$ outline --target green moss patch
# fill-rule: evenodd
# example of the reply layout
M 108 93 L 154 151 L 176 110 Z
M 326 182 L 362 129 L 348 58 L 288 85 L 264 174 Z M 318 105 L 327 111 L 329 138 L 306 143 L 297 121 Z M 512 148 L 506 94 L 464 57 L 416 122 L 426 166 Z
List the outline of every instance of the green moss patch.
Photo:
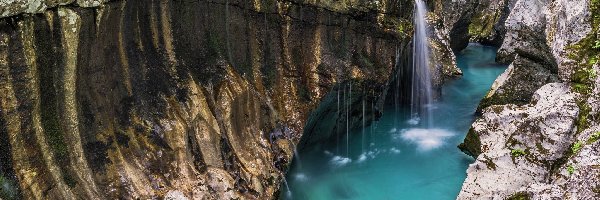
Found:
M 469 25 L 468 30 L 469 35 L 473 38 L 477 39 L 486 38 L 488 37 L 492 34 L 494 26 L 497 21 L 498 17 L 498 13 L 494 13 L 490 14 L 486 13 L 474 17 Z
M 569 58 L 574 60 L 578 63 L 577 67 L 571 77 L 573 89 L 577 92 L 586 95 L 590 93 L 594 86 L 594 80 L 597 75 L 592 66 L 600 60 L 600 39 L 599 35 L 600 21 L 600 0 L 592 0 L 590 3 L 590 12 L 592 13 L 591 20 L 592 30 L 586 37 L 575 44 L 569 46 L 566 48 L 570 51 L 568 55 Z
M 581 101 L 577 101 L 577 104 L 579 108 L 579 112 L 578 117 L 576 121 L 576 125 L 577 131 L 578 134 L 589 127 L 589 124 L 588 119 L 590 116 L 591 109 L 590 105 L 586 102 L 582 100 Z
M 567 168 L 567 170 L 570 176 L 571 175 L 575 172 L 575 167 L 573 165 L 569 165 Z
M 587 141 L 587 144 L 591 144 L 599 140 L 600 138 L 600 131 L 598 132 L 596 132 L 593 134 L 591 136 Z
M 65 140 L 64 132 L 60 123 L 56 89 L 54 82 L 56 78 L 54 68 L 56 66 L 50 65 L 45 66 L 41 65 L 38 65 L 39 75 L 40 99 L 42 99 L 40 106 L 41 123 L 48 143 L 54 156 L 54 158 L 57 162 L 59 166 L 64 166 L 60 168 L 63 176 L 63 179 L 68 186 L 73 187 L 77 184 L 73 176 L 65 167 L 70 165 L 68 147 Z
M 468 155 L 473 156 L 471 157 L 476 158 L 482 153 L 481 148 L 481 143 L 479 135 L 472 127 L 467 134 L 463 142 L 464 143 L 459 144 L 458 147 L 461 151 Z
M 401 38 L 408 38 L 412 37 L 413 29 L 414 29 L 413 25 L 411 21 L 400 18 L 394 17 L 390 17 L 386 16 L 383 21 L 382 24 L 385 29 L 390 29 L 397 33 L 400 37 Z
M 506 200 L 530 200 L 531 198 L 529 194 L 525 192 L 520 192 L 516 193 L 507 198 Z
M 512 149 L 511 152 L 511 156 L 514 157 L 518 157 L 527 155 L 527 152 L 525 150 L 519 149 Z
M 580 151 L 583 146 L 583 143 L 581 142 L 577 142 L 575 143 L 571 146 L 571 150 L 572 154 L 575 154 Z

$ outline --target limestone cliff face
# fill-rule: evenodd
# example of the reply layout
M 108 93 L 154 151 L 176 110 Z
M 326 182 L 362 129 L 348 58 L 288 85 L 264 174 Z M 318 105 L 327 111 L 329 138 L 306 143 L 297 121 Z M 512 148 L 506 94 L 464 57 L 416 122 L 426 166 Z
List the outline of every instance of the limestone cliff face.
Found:
M 1 16 L 0 27 L 0 198 L 11 199 L 20 196 L 27 199 L 141 199 L 184 196 L 195 199 L 269 199 L 275 196 L 280 180 L 290 161 L 294 144 L 298 142 L 310 113 L 329 92 L 351 82 L 356 90 L 373 96 L 373 101 L 380 103 L 382 96 L 375 96 L 385 89 L 394 68 L 398 49 L 408 48 L 410 29 L 404 27 L 412 9 L 411 1 L 349 2 L 243 1 L 158 1 L 78 1 L 15 1 L 1 2 Z
M 469 42 L 477 42 L 489 45 L 498 46 L 502 43 L 506 31 L 504 23 L 509 15 L 516 0 L 468 0 L 448 1 L 434 0 L 432 6 L 437 17 L 439 26 L 436 31 L 447 36 L 448 45 L 453 51 L 457 52 L 465 48 Z
M 459 146 L 462 150 L 476 158 L 467 171 L 468 175 L 458 199 L 593 199 L 600 198 L 600 150 L 599 107 L 600 94 L 597 86 L 600 82 L 597 73 L 599 69 L 597 62 L 599 54 L 598 21 L 599 1 L 582 0 L 534 1 L 517 0 L 514 4 L 504 24 L 506 33 L 498 54 L 498 61 L 511 63 L 508 69 L 498 78 L 478 109 L 482 114 L 474 123 L 464 143 Z

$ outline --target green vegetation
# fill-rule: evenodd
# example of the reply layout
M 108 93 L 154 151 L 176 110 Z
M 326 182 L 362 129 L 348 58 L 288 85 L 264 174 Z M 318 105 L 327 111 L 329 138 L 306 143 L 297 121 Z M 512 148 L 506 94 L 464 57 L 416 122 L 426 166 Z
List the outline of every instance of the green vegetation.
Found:
M 593 80 L 597 77 L 596 72 L 591 67 L 600 60 L 600 40 L 599 36 L 600 20 L 600 0 L 592 0 L 590 3 L 590 10 L 592 14 L 591 22 L 592 30 L 586 37 L 579 42 L 568 47 L 570 51 L 568 57 L 578 62 L 578 67 L 572 77 L 572 85 L 574 90 L 579 93 L 586 95 L 590 93 L 594 86 Z
M 492 32 L 495 24 L 498 18 L 499 13 L 487 14 L 487 13 L 482 15 L 474 17 L 469 25 L 468 30 L 469 35 L 474 38 L 485 38 L 491 35 Z
M 575 91 L 582 94 L 590 94 L 593 88 L 594 84 L 594 80 L 596 79 L 597 75 L 596 71 L 590 67 L 597 62 L 597 58 L 596 57 L 592 57 L 588 62 L 592 62 L 591 63 L 590 65 L 583 68 L 578 69 L 572 76 L 572 86 Z
M 596 132 L 593 134 L 591 136 L 587 141 L 587 144 L 591 144 L 599 140 L 600 138 L 600 131 L 598 132 Z
M 572 152 L 572 154 L 575 154 L 580 151 L 583 146 L 583 143 L 578 141 L 579 142 L 574 143 L 571 148 Z
M 400 18 L 392 17 L 385 17 L 382 23 L 383 26 L 388 29 L 392 29 L 397 32 L 400 36 L 402 38 L 406 38 L 411 37 L 413 30 L 413 25 L 411 21 L 405 20 Z
M 531 199 L 530 195 L 525 192 L 520 192 L 516 193 L 507 198 L 506 200 L 529 200 Z
M 72 175 L 68 169 L 70 165 L 69 150 L 65 138 L 65 134 L 60 120 L 61 112 L 59 105 L 60 100 L 57 91 L 60 87 L 54 84 L 59 74 L 56 70 L 59 66 L 54 63 L 47 63 L 42 60 L 37 67 L 39 72 L 39 76 L 40 100 L 40 118 L 42 127 L 49 146 L 57 163 L 60 167 L 61 172 L 67 185 L 74 187 L 76 182 Z
M 479 135 L 472 127 L 468 132 L 463 142 L 464 143 L 459 144 L 458 147 L 460 150 L 468 155 L 473 156 L 471 157 L 476 158 L 482 153 L 481 148 L 481 143 Z
M 524 151 L 526 150 L 518 149 L 512 149 L 511 152 L 511 156 L 514 157 L 518 157 L 523 156 L 528 154 Z
M 584 130 L 589 127 L 588 119 L 590 115 L 591 109 L 590 105 L 586 102 L 583 100 L 579 101 L 577 101 L 577 104 L 580 110 L 578 116 L 576 123 L 577 131 L 577 133 L 581 133 Z
M 567 168 L 567 170 L 570 176 L 571 175 L 575 172 L 575 167 L 573 165 L 569 165 Z

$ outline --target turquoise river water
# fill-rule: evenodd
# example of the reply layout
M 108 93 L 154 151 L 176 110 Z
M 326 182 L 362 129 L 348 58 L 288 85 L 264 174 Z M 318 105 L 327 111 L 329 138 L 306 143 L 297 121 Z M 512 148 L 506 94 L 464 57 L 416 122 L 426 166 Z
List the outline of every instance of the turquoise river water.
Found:
M 333 200 L 342 199 L 409 199 L 434 200 L 455 199 L 466 176 L 466 169 L 473 159 L 462 153 L 457 147 L 462 141 L 474 119 L 474 112 L 479 102 L 490 88 L 494 80 L 505 70 L 507 66 L 494 63 L 497 48 L 472 44 L 457 55 L 457 63 L 464 75 L 459 79 L 447 82 L 442 89 L 442 96 L 432 106 L 433 122 L 431 127 L 420 126 L 409 119 L 405 111 L 396 112 L 393 107 L 388 107 L 379 120 L 365 129 L 370 139 L 367 143 L 360 137 L 351 137 L 349 154 L 345 152 L 345 141 L 339 156 L 339 146 L 324 146 L 306 147 L 311 151 L 299 153 L 286 177 L 288 186 L 282 185 L 281 199 Z M 363 130 L 358 130 L 350 135 L 361 135 Z

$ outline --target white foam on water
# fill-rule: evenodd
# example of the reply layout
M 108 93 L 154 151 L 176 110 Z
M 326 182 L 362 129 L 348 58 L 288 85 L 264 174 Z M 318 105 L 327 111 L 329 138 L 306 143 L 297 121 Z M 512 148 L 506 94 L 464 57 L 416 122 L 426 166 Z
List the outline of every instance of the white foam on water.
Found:
M 329 151 L 325 150 L 324 153 L 325 155 L 330 156 L 334 156 L 332 155 L 334 154 Z
M 369 151 L 364 154 L 367 158 L 369 158 L 374 159 L 379 153 L 380 155 L 380 151 L 377 149 L 372 150 L 374 151 Z
M 454 135 L 452 132 L 442 129 L 430 129 L 415 128 L 406 130 L 402 134 L 402 139 L 409 142 L 413 143 L 417 145 L 417 149 L 421 151 L 428 151 L 439 147 L 443 145 L 445 139 Z
M 389 133 L 393 133 L 397 132 L 397 129 L 396 128 L 392 128 L 389 132 Z
M 400 150 L 394 147 L 393 146 L 390 150 L 391 153 L 395 154 L 399 154 L 400 152 Z
M 362 163 L 362 162 L 366 161 L 367 157 L 366 153 L 364 153 L 360 155 L 359 156 L 357 160 L 358 163 Z
M 349 158 L 338 156 L 334 156 L 330 162 L 334 167 L 341 167 L 346 165 L 352 162 L 353 161 Z
M 295 174 L 294 176 L 296 180 L 304 182 L 304 181 L 308 180 L 308 178 L 305 174 L 301 173 L 297 173 L 299 174 Z
M 415 125 L 419 124 L 420 120 L 420 118 L 418 117 L 414 117 L 412 118 L 408 120 L 407 119 L 407 124 L 411 125 Z

